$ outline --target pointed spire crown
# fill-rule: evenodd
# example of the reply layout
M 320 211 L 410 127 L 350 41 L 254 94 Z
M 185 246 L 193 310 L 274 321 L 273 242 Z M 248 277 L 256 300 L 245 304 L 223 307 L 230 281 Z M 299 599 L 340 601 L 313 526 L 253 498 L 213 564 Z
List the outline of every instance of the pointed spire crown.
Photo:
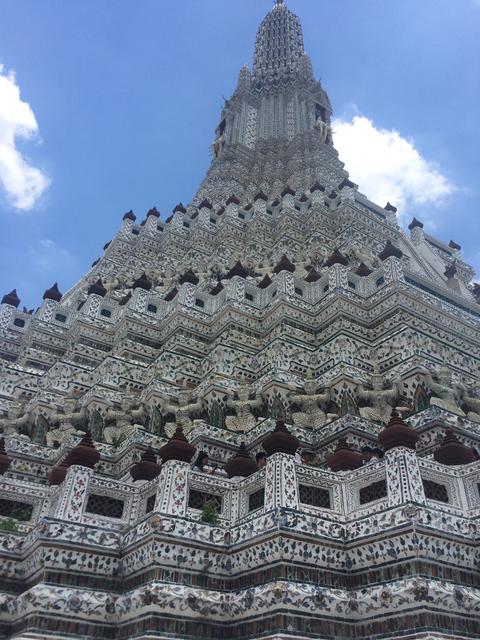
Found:
M 297 70 L 305 53 L 302 28 L 299 18 L 288 9 L 282 0 L 276 0 L 275 5 L 262 22 L 257 34 L 253 70 L 254 76 L 257 77 L 273 73 L 286 72 Z

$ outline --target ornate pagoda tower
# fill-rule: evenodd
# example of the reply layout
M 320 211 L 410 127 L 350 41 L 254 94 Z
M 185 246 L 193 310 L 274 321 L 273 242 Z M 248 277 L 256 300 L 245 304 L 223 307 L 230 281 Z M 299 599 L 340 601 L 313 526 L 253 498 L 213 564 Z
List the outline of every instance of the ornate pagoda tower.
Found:
M 236 90 L 219 117 L 209 172 L 189 206 L 178 205 L 165 220 L 154 207 L 140 223 L 131 210 L 90 271 L 64 296 L 56 284 L 44 292 L 42 305 L 34 312 L 22 309 L 15 289 L 3 297 L 0 312 L 0 638 L 67 640 L 225 639 L 330 640 L 334 638 L 453 640 L 480 638 L 479 540 L 480 536 L 480 286 L 472 284 L 473 269 L 462 260 L 460 245 L 434 239 L 415 218 L 406 234 L 398 224 L 394 205 L 369 201 L 352 182 L 335 149 L 331 104 L 305 52 L 300 21 L 281 0 L 277 0 L 258 30 L 253 68 L 242 67 Z

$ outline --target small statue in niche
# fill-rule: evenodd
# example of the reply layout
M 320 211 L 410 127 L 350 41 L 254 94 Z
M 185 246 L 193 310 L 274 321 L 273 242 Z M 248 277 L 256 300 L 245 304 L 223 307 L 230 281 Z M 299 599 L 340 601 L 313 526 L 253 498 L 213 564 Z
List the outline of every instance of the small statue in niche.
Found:
M 20 435 L 25 436 L 24 432 L 26 428 L 33 420 L 33 413 L 31 409 L 25 409 L 23 404 L 17 400 L 13 400 L 7 410 L 7 416 L 0 418 L 0 428 L 6 437 Z
M 321 117 L 317 117 L 315 124 L 315 127 L 319 133 L 320 140 L 323 144 L 327 142 L 331 134 L 331 128 L 328 123 L 323 121 Z
M 85 406 L 76 411 L 77 401 L 75 397 L 69 396 L 64 399 L 63 408 L 63 412 L 49 413 L 49 419 L 58 423 L 58 427 L 46 433 L 47 446 L 52 446 L 56 443 L 62 444 L 71 434 L 78 434 L 80 429 L 86 418 L 86 413 Z
M 362 383 L 358 383 L 356 391 L 358 397 L 363 400 L 368 402 L 370 406 L 360 407 L 359 411 L 361 416 L 366 419 L 385 424 L 389 422 L 395 404 L 400 395 L 402 382 L 400 379 L 393 382 L 390 389 L 384 389 L 384 385 L 385 381 L 384 376 L 374 369 L 374 372 L 371 376 L 370 381 L 371 389 L 367 389 Z
M 212 146 L 214 157 L 217 158 L 219 157 L 225 145 L 225 141 L 223 133 L 218 132 L 217 138 L 215 140 Z
M 453 383 L 452 372 L 447 367 L 441 367 L 436 376 L 439 382 L 435 382 L 430 371 L 421 368 L 421 372 L 424 376 L 425 380 L 433 395 L 430 399 L 430 406 L 435 406 L 460 416 L 465 416 L 465 413 L 460 408 L 465 391 L 465 387 L 458 383 Z
M 250 386 L 242 381 L 237 390 L 238 399 L 229 397 L 227 401 L 227 407 L 235 409 L 236 416 L 227 416 L 226 421 L 227 428 L 233 431 L 242 432 L 248 431 L 256 426 L 256 419 L 253 413 L 254 409 L 262 406 L 263 402 L 263 398 L 262 394 L 253 394 L 253 398 L 250 398 L 251 392 Z
M 324 405 L 330 401 L 331 396 L 329 387 L 322 393 L 316 393 L 318 385 L 316 381 L 311 374 L 304 382 L 304 389 L 305 393 L 293 393 L 289 398 L 291 403 L 299 405 L 302 411 L 292 413 L 292 419 L 295 425 L 303 426 L 309 428 L 315 428 L 323 426 L 326 422 L 331 420 L 336 417 L 336 414 L 328 414 L 322 409 L 320 405 Z
M 121 399 L 120 408 L 111 407 L 107 410 L 106 417 L 106 426 L 104 430 L 104 436 L 107 443 L 112 444 L 124 439 L 134 431 L 136 426 L 145 416 L 145 411 L 144 407 L 138 404 L 133 393 L 126 391 Z
M 465 393 L 463 400 L 465 407 L 468 409 L 467 418 L 476 422 L 480 422 L 480 381 L 475 382 Z
M 168 437 L 172 437 L 177 425 L 181 426 L 186 434 L 191 430 L 192 424 L 191 415 L 198 412 L 202 409 L 202 405 L 201 401 L 195 400 L 191 391 L 187 388 L 183 388 L 179 391 L 176 405 L 172 404 L 166 398 L 162 403 L 162 407 L 165 412 L 173 414 L 175 417 L 175 423 L 167 423 L 165 426 L 165 431 Z

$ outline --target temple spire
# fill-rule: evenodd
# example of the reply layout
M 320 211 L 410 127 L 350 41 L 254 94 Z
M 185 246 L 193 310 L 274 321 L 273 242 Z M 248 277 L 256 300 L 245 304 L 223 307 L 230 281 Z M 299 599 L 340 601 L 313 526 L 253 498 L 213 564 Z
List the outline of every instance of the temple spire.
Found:
M 253 72 L 256 77 L 275 74 L 282 74 L 298 71 L 301 60 L 305 55 L 302 28 L 299 18 L 287 8 L 283 1 L 276 0 L 272 10 L 267 15 L 261 24 L 257 34 Z

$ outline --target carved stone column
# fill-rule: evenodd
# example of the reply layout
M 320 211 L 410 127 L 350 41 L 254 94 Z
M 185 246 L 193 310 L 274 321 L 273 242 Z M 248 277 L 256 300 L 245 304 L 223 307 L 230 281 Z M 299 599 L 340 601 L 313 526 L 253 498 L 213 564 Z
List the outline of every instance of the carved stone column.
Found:
M 396 447 L 386 452 L 385 457 L 386 476 L 388 500 L 389 506 L 394 506 L 409 502 L 415 502 L 421 504 L 425 504 L 425 495 L 417 456 L 416 452 L 405 447 Z
M 331 291 L 338 288 L 348 289 L 348 268 L 341 264 L 333 264 L 329 269 L 328 273 L 329 283 L 329 287 Z
M 165 514 L 183 517 L 186 516 L 188 499 L 188 475 L 190 467 L 189 463 L 183 462 L 176 460 L 169 460 L 163 464 L 158 480 L 158 485 L 155 506 L 155 510 Z
M 282 453 L 275 453 L 267 458 L 265 482 L 265 511 L 283 507 L 293 509 L 298 509 L 299 504 L 297 474 L 296 473 L 296 465 L 294 456 Z
M 388 283 L 394 281 L 406 282 L 405 281 L 403 270 L 403 266 L 401 260 L 397 258 L 392 256 L 383 261 L 383 265 L 385 282 Z
M 12 318 L 16 311 L 16 307 L 9 304 L 4 303 L 0 305 L 0 328 L 4 328 L 8 327 L 10 323 Z
M 72 522 L 81 522 L 85 509 L 88 498 L 91 477 L 93 476 L 93 469 L 83 466 L 71 465 L 68 470 L 64 481 L 60 487 L 61 494 L 58 501 L 53 514 L 56 518 Z

